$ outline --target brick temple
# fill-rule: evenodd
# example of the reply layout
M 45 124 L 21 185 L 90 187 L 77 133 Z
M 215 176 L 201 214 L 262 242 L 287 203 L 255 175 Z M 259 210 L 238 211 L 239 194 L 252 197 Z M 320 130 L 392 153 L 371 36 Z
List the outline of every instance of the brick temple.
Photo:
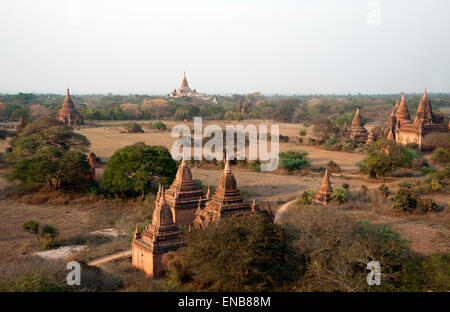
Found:
M 252 209 L 249 203 L 243 200 L 237 187 L 236 180 L 232 172 L 230 162 L 228 159 L 225 164 L 225 167 L 219 179 L 218 187 L 212 197 L 206 202 L 204 207 L 197 205 L 199 206 L 196 212 L 196 216 L 194 221 L 194 225 L 201 228 L 206 226 L 212 222 L 217 222 L 226 217 L 248 213 L 251 213 Z
M 78 126 L 83 124 L 84 123 L 83 118 L 78 112 L 75 108 L 75 107 L 70 95 L 69 89 L 67 89 L 67 93 L 61 109 L 57 115 L 56 118 L 60 121 L 62 121 L 65 125 L 70 126 L 76 125 Z
M 317 192 L 313 200 L 314 202 L 319 203 L 326 205 L 331 199 L 331 195 L 333 191 L 329 178 L 329 176 L 328 169 L 326 169 L 320 190 Z
M 137 225 L 132 243 L 132 265 L 137 268 L 144 271 L 148 275 L 154 277 L 164 276 L 165 268 L 162 262 L 162 258 L 165 253 L 175 250 L 186 244 L 177 237 L 180 233 L 178 226 L 174 223 L 173 218 L 172 211 L 165 199 L 164 193 L 164 188 L 160 188 L 155 203 L 155 209 L 154 209 L 152 222 L 139 233 Z
M 438 147 L 442 139 L 442 134 L 449 134 L 449 126 L 444 123 L 444 116 L 433 113 L 431 104 L 426 89 L 418 105 L 414 120 L 410 120 L 410 114 L 405 100 L 405 96 L 402 95 L 400 104 L 395 115 L 395 119 L 392 118 L 392 113 L 389 119 L 389 131 L 388 138 L 394 140 L 398 143 L 405 145 L 409 143 L 416 143 L 421 151 L 431 151 Z

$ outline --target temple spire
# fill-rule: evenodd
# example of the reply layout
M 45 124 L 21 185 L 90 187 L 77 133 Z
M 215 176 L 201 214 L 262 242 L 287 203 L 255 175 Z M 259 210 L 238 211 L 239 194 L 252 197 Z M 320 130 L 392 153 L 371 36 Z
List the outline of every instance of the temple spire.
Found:
M 400 121 L 401 123 L 410 120 L 410 114 L 407 106 L 406 103 L 404 94 L 402 94 L 400 104 L 396 114 L 395 115 L 396 119 Z

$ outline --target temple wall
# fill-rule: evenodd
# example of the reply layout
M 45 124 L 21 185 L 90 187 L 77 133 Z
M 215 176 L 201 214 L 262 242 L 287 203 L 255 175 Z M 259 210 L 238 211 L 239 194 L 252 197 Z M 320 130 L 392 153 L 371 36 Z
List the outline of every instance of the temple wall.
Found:
M 419 146 L 420 148 L 421 143 L 421 139 L 420 134 L 413 132 L 405 132 L 400 129 L 396 140 L 398 144 L 399 143 L 405 145 L 409 143 L 417 143 Z
M 132 265 L 138 269 L 143 270 L 147 275 L 152 276 L 159 276 L 158 273 L 162 270 L 161 265 L 162 267 L 161 261 L 162 255 L 154 255 L 146 250 L 145 250 L 134 244 L 132 244 Z M 155 271 L 154 273 L 155 268 L 157 271 L 155 275 Z M 159 271 L 158 270 L 159 267 Z
M 174 224 L 175 222 L 178 226 L 185 225 L 193 225 L 193 220 L 194 222 L 196 208 L 194 209 L 182 209 L 176 210 L 172 209 L 172 212 L 174 216 Z

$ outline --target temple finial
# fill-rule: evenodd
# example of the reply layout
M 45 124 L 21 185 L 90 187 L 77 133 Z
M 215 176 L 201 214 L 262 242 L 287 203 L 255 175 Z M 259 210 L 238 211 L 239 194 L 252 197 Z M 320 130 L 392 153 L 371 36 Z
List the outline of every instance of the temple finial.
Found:
M 229 159 L 227 157 L 224 170 L 229 171 L 231 171 L 231 167 Z

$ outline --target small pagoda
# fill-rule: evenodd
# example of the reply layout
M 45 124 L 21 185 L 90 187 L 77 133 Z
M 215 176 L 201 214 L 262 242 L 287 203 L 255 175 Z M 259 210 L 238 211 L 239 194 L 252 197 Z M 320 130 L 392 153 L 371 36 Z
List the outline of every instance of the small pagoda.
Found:
M 206 203 L 204 209 L 200 205 L 196 212 L 196 217 L 194 221 L 194 225 L 201 228 L 206 226 L 212 222 L 218 222 L 223 218 L 247 213 L 251 213 L 252 209 L 249 203 L 243 200 L 237 187 L 236 180 L 232 172 L 230 162 L 231 161 L 227 160 L 223 171 L 219 179 L 218 187 L 212 197 Z
M 62 121 L 65 125 L 70 126 L 76 125 L 77 126 L 84 124 L 83 118 L 82 117 L 75 108 L 75 107 L 70 95 L 69 89 L 67 89 L 67 93 L 61 109 L 59 112 L 56 117 L 59 121 Z
M 326 169 L 321 188 L 320 189 L 316 194 L 313 200 L 314 202 L 319 203 L 326 205 L 331 199 L 331 195 L 333 191 L 333 190 L 330 183 L 328 169 Z
M 359 112 L 359 108 L 357 108 L 356 112 L 351 124 L 349 136 L 351 138 L 356 142 L 354 143 L 366 143 L 366 142 L 368 138 L 368 133 L 365 127 L 364 127 L 362 119 Z
M 374 132 L 374 128 L 371 128 L 371 129 L 368 136 L 366 143 L 366 145 L 369 145 L 375 142 L 376 141 L 376 137 Z
M 165 270 L 162 260 L 163 255 L 171 251 L 177 250 L 180 247 L 185 246 L 185 242 L 183 242 L 177 237 L 180 233 L 178 226 L 174 223 L 171 209 L 165 199 L 164 192 L 164 188 L 161 188 L 155 201 L 155 210 L 154 208 L 152 223 L 145 227 L 142 232 L 139 232 L 137 225 L 132 243 L 132 265 L 137 268 L 144 271 L 148 275 L 154 277 L 159 277 L 163 275 Z
M 165 193 L 165 198 L 172 211 L 174 222 L 178 225 L 192 225 L 195 217 L 195 212 L 198 207 L 200 199 L 201 206 L 203 206 L 207 199 L 204 194 L 203 190 L 194 182 L 190 168 L 184 159 L 182 161 L 177 171 L 176 178 L 170 187 Z

